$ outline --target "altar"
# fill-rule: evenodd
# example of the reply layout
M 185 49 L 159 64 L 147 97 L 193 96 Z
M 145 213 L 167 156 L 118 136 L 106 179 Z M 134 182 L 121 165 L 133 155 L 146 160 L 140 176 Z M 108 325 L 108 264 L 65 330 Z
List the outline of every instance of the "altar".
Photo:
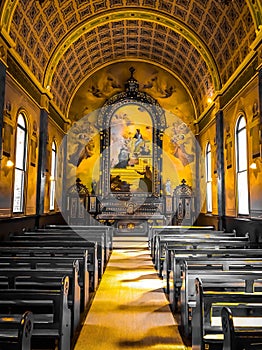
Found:
M 96 117 L 96 127 L 99 131 L 99 142 L 97 148 L 99 152 L 98 162 L 92 170 L 84 168 L 84 172 L 89 171 L 89 181 L 92 186 L 87 188 L 78 182 L 75 186 L 71 186 L 68 194 L 70 198 L 66 201 L 68 209 L 68 222 L 82 222 L 87 224 L 94 223 L 114 226 L 116 234 L 137 235 L 147 235 L 149 225 L 191 225 L 195 221 L 193 194 L 192 189 L 183 178 L 181 185 L 176 173 L 176 169 L 173 164 L 169 168 L 165 180 L 163 180 L 163 163 L 167 164 L 170 155 L 163 151 L 163 144 L 164 134 L 167 127 L 165 112 L 154 98 L 145 92 L 139 91 L 139 85 L 134 76 L 134 69 L 130 68 L 131 75 L 125 85 L 125 91 L 115 94 L 105 102 Z M 173 144 L 174 140 L 166 137 L 166 145 Z M 171 179 L 173 184 L 171 189 Z

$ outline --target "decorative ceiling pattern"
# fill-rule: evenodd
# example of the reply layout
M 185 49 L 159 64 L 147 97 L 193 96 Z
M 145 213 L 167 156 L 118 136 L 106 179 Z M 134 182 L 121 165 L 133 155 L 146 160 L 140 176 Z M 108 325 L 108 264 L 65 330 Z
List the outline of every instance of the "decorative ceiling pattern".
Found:
M 201 43 L 206 46 L 214 60 L 218 70 L 221 86 L 226 83 L 250 51 L 250 47 L 256 36 L 256 26 L 247 2 L 242 0 L 234 0 L 228 7 L 217 1 L 211 0 L 96 0 L 87 1 L 83 0 L 45 0 L 41 7 L 37 1 L 29 0 L 12 0 L 16 5 L 8 27 L 10 35 L 16 45 L 16 51 L 26 65 L 39 81 L 43 85 L 52 56 L 56 50 L 63 47 L 64 41 L 68 34 L 74 32 L 81 24 L 86 23 L 100 14 L 120 11 L 124 8 L 133 11 L 141 9 L 172 19 L 191 30 Z M 69 47 L 61 58 L 54 70 L 51 84 L 51 91 L 54 97 L 53 101 L 65 115 L 69 108 L 68 103 L 82 82 L 93 72 L 107 64 L 127 59 L 134 59 L 157 63 L 167 70 L 171 71 L 184 82 L 190 92 L 197 107 L 197 113 L 201 114 L 207 105 L 207 99 L 215 90 L 213 74 L 197 45 L 193 45 L 191 38 L 187 38 L 178 31 L 172 30 L 163 24 L 152 22 L 148 14 L 148 20 L 127 19 L 105 23 L 99 23 L 75 41 L 71 42 Z
M 70 97 L 70 92 L 76 88 L 76 84 L 91 71 L 98 67 L 116 60 L 123 60 L 127 57 L 129 58 L 154 62 L 159 64 L 179 76 L 194 94 L 196 100 L 196 104 L 200 110 L 207 106 L 202 105 L 204 99 L 203 92 L 206 96 L 212 89 L 212 79 L 210 74 L 207 69 L 205 62 L 201 57 L 198 52 L 186 39 L 164 27 L 151 22 L 138 21 L 134 20 L 132 21 L 124 21 L 109 23 L 95 29 L 82 37 L 70 47 L 67 51 L 56 70 L 53 81 L 53 91 L 55 99 L 59 105 L 59 107 L 63 110 L 64 101 L 68 101 Z M 108 33 L 112 34 L 108 38 Z M 144 36 L 144 39 L 138 39 Z

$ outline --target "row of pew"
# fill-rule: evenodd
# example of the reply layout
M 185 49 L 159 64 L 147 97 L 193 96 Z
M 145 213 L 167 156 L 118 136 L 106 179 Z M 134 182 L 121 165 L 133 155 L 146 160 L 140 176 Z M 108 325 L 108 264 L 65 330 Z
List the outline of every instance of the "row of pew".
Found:
M 113 234 L 113 228 L 108 226 L 63 226 L 53 225 L 42 229 L 9 235 L 9 240 L 0 242 L 0 349 L 10 350 L 17 349 L 21 350 L 44 349 L 72 350 L 80 329 L 81 325 L 104 271 L 112 250 Z
M 205 226 L 201 227 L 193 226 L 189 227 L 181 226 L 151 226 L 149 230 L 148 243 L 153 261 L 160 277 L 164 279 L 165 292 L 170 304 L 171 311 L 178 320 L 182 336 L 187 344 L 191 345 L 193 350 L 255 350 L 262 349 L 262 258 L 261 249 L 251 242 L 248 233 L 240 237 L 234 232 L 217 231 L 212 227 Z

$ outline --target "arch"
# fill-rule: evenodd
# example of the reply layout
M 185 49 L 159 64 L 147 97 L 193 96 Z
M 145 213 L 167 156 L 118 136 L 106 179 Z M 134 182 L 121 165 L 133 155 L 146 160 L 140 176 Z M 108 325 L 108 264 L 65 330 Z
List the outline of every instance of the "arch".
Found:
M 50 210 L 54 210 L 55 208 L 55 195 L 56 179 L 57 161 L 57 145 L 55 140 L 52 141 L 51 152 L 51 158 L 50 177 L 50 193 L 49 200 L 50 200 L 49 204 L 49 208 Z
M 209 141 L 206 146 L 205 152 L 205 156 L 206 184 L 206 209 L 208 213 L 212 212 L 212 160 L 211 145 Z
M 221 82 L 217 66 L 211 53 L 205 44 L 193 31 L 181 22 L 170 17 L 170 16 L 161 14 L 155 11 L 133 9 L 133 11 L 122 9 L 124 10 L 113 11 L 107 12 L 92 19 L 87 23 L 82 23 L 73 31 L 68 34 L 56 49 L 49 61 L 44 78 L 44 86 L 52 86 L 52 79 L 55 69 L 64 53 L 69 49 L 70 45 L 82 36 L 92 30 L 92 29 L 110 22 L 122 20 L 143 20 L 157 23 L 158 24 L 163 25 L 185 37 L 197 50 L 205 61 L 212 77 L 215 90 L 221 90 Z
M 240 113 L 238 117 L 236 122 L 235 133 L 235 150 L 236 170 L 236 174 L 237 210 L 237 215 L 249 215 L 249 197 L 248 174 L 248 151 L 247 128 L 247 121 L 244 113 Z
M 13 202 L 13 213 L 22 213 L 24 210 L 24 203 L 25 197 L 24 195 L 26 179 L 27 161 L 28 135 L 28 128 L 26 116 L 24 112 L 20 111 L 17 116 L 16 129 L 15 157 L 14 176 Z

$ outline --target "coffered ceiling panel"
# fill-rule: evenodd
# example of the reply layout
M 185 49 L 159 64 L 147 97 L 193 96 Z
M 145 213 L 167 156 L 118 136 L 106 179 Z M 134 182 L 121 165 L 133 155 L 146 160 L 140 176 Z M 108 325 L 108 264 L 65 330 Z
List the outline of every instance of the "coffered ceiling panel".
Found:
M 2 25 L 9 33 L 16 45 L 15 49 L 19 57 L 43 86 L 48 77 L 54 102 L 65 115 L 69 108 L 69 101 L 83 81 L 93 72 L 110 63 L 128 59 L 145 61 L 159 64 L 182 80 L 194 100 L 198 114 L 201 114 L 207 105 L 207 97 L 226 83 L 250 51 L 250 46 L 256 37 L 257 29 L 256 17 L 251 10 L 259 6 L 257 0 L 248 1 L 234 0 L 227 6 L 220 1 L 208 0 L 178 0 L 174 1 L 164 0 L 101 0 L 96 1 L 74 0 L 45 0 L 41 6 L 38 1 L 28 0 L 4 1 L 2 20 Z M 130 12 L 129 19 L 120 15 L 122 10 Z M 113 13 L 115 16 L 113 21 L 111 17 Z M 78 34 L 81 27 L 82 35 Z
M 53 84 L 53 91 L 55 98 L 61 109 L 63 109 L 64 101 L 68 100 L 79 82 L 91 71 L 98 67 L 110 62 L 127 58 L 149 61 L 157 63 L 179 76 L 194 94 L 199 109 L 206 107 L 202 105 L 203 100 L 202 91 L 206 96 L 212 87 L 212 79 L 207 69 L 205 62 L 201 57 L 198 52 L 186 39 L 174 32 L 164 27 L 151 22 L 133 20 L 114 22 L 96 28 L 73 43 L 60 62 L 54 75 Z

